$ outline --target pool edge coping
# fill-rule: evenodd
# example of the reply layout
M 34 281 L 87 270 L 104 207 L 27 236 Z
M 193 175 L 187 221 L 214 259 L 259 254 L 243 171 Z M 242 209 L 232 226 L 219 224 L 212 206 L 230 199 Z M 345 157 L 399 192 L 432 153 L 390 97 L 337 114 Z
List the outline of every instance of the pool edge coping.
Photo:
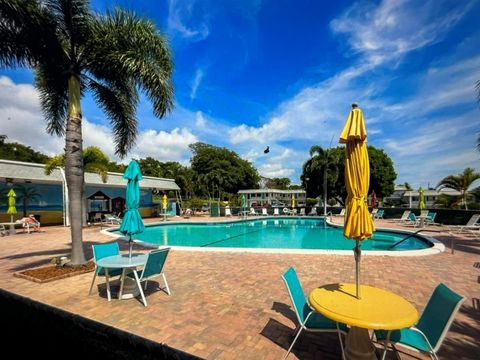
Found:
M 227 248 L 205 247 L 182 246 L 168 245 L 158 245 L 135 239 L 132 241 L 147 248 L 162 248 L 169 247 L 174 250 L 187 251 L 212 252 L 253 253 L 280 254 L 324 255 L 330 255 L 353 256 L 353 250 L 313 249 L 293 249 L 271 248 Z M 417 234 L 409 230 L 393 228 L 387 228 L 383 227 L 376 229 L 406 234 L 414 234 L 432 243 L 432 247 L 425 249 L 397 251 L 391 251 L 369 250 L 362 251 L 362 256 L 384 256 L 407 257 L 425 256 L 439 254 L 445 252 L 445 245 L 438 240 L 430 236 Z M 149 223 L 147 227 L 159 225 L 194 224 L 207 224 L 230 223 L 241 222 L 247 220 L 291 218 L 299 218 L 314 219 L 325 218 L 324 216 L 257 216 L 248 218 L 236 219 L 232 218 L 227 221 L 223 220 L 211 222 L 206 222 L 164 221 Z M 119 227 L 104 229 L 99 232 L 112 238 L 128 241 L 128 239 L 122 235 L 118 235 L 111 232 L 118 230 Z M 331 222 L 326 217 L 326 224 L 339 228 L 344 226 Z

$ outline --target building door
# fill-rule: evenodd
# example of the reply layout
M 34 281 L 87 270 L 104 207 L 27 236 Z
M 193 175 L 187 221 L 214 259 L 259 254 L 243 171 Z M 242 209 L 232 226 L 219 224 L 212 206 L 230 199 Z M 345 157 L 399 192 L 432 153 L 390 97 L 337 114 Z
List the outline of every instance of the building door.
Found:
M 122 216 L 125 209 L 125 199 L 121 197 L 117 197 L 113 199 L 112 200 L 112 210 L 115 214 L 122 213 Z

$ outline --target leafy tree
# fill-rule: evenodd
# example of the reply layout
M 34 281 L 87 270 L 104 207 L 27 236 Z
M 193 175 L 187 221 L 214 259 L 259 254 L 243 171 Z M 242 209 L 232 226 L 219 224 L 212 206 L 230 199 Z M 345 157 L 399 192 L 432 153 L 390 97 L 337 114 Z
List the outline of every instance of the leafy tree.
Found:
M 301 176 L 302 183 L 305 185 L 307 193 L 311 196 L 317 196 L 322 195 L 324 206 L 324 213 L 326 213 L 326 202 L 329 197 L 328 189 L 337 182 L 339 172 L 338 165 L 338 155 L 334 149 L 324 149 L 319 146 L 311 146 L 310 153 L 311 158 L 304 165 L 304 175 Z M 330 189 L 330 197 L 332 194 L 334 189 Z
M 106 183 L 108 179 L 108 173 L 109 167 L 111 163 L 109 157 L 101 150 L 97 147 L 93 146 L 90 146 L 83 150 L 83 165 L 84 171 L 89 172 L 96 173 L 101 176 L 103 182 Z M 57 155 L 52 158 L 46 163 L 45 170 L 45 175 L 50 175 L 53 170 L 58 167 L 65 168 L 65 155 Z
M 305 162 L 302 173 L 301 178 L 309 197 L 316 197 L 323 194 L 323 184 L 325 164 L 328 164 L 327 177 L 327 199 L 334 198 L 339 202 L 343 204 L 347 194 L 344 180 L 345 158 L 345 151 L 344 147 L 328 148 L 328 153 L 323 149 L 314 146 L 311 150 L 311 158 Z M 394 181 L 396 177 L 392 161 L 385 152 L 372 146 L 367 146 L 370 165 L 370 185 L 369 194 L 373 189 L 378 197 L 386 197 L 393 193 L 394 189 Z M 328 162 L 325 160 L 328 155 Z
M 10 160 L 34 163 L 45 163 L 50 157 L 40 152 L 35 151 L 30 147 L 16 142 L 10 143 L 0 142 L 0 159 Z
M 81 99 L 88 90 L 110 120 L 113 130 L 113 138 L 118 156 L 124 157 L 134 144 L 137 132 L 136 108 L 139 101 L 138 89 L 143 89 L 153 104 L 154 115 L 162 118 L 173 106 L 172 64 L 169 48 L 165 39 L 157 30 L 153 22 L 139 18 L 135 14 L 118 9 L 106 15 L 102 15 L 92 12 L 88 0 L 11 0 L 0 2 L 0 66 L 14 67 L 18 66 L 32 68 L 35 73 L 35 85 L 39 92 L 41 106 L 47 121 L 47 131 L 51 134 L 65 137 L 65 167 L 70 203 L 72 248 L 71 265 L 85 264 L 82 237 L 82 209 L 84 177 L 82 143 L 82 118 Z
M 193 155 L 191 159 L 191 167 L 195 174 L 195 181 L 198 186 L 198 195 L 210 194 L 214 186 L 223 191 L 231 193 L 237 193 L 239 189 L 258 188 L 258 182 L 260 178 L 256 170 L 250 162 L 242 159 L 234 152 L 230 150 L 203 143 L 197 143 L 189 145 Z
M 295 184 L 293 184 L 289 186 L 288 189 L 291 190 L 302 190 L 305 188 L 301 185 Z
M 28 205 L 33 201 L 37 201 L 41 198 L 41 194 L 38 193 L 34 187 L 22 185 L 15 185 L 14 190 L 16 194 L 16 201 L 17 201 L 23 204 L 23 216 L 26 217 L 28 212 Z
M 3 145 L 5 141 L 8 137 L 7 135 L 1 134 L 0 137 L 0 145 Z
M 406 190 L 411 191 L 413 190 L 412 186 L 407 182 L 406 183 L 405 181 L 404 186 L 406 189 Z
M 459 191 L 461 194 L 461 198 L 466 210 L 468 210 L 467 197 L 469 188 L 476 180 L 480 179 L 480 173 L 476 173 L 473 168 L 466 168 L 461 174 L 448 176 L 442 179 L 437 186 L 437 190 L 447 188 Z
M 278 178 L 268 179 L 267 184 L 266 184 L 268 188 L 284 190 L 288 189 L 290 185 L 291 181 L 289 178 L 283 177 L 285 178 Z

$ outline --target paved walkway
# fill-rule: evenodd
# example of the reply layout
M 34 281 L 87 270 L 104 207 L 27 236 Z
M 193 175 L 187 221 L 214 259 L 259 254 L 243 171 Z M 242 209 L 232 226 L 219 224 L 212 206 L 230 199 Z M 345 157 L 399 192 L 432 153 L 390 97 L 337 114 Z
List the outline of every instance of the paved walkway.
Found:
M 103 279 L 98 282 L 99 293 L 87 296 L 92 277 L 91 273 L 43 284 L 38 284 L 13 276 L 13 272 L 47 264 L 52 257 L 69 254 L 69 229 L 61 227 L 44 227 L 41 233 L 19 234 L 0 238 L 0 283 L 3 288 L 151 339 L 208 359 L 280 359 L 290 344 L 296 321 L 289 297 L 280 276 L 290 265 L 296 268 L 306 293 L 322 283 L 354 282 L 354 256 L 187 252 L 172 250 L 165 269 L 172 295 L 155 290 L 155 282 L 150 283 L 147 292 L 148 308 L 144 307 L 137 299 L 107 302 Z M 478 301 L 480 297 L 480 269 L 473 266 L 480 261 L 480 241 L 470 238 L 457 240 L 455 255 L 450 253 L 449 234 L 435 234 L 438 239 L 445 242 L 448 251 L 438 255 L 404 258 L 364 256 L 362 262 L 362 283 L 388 289 L 407 298 L 421 311 L 434 288 L 439 282 L 443 282 L 467 298 L 440 352 L 440 357 L 446 359 L 480 359 L 480 313 Z M 298 341 L 289 359 L 339 359 L 340 351 L 336 335 L 305 334 Z M 90 249 L 93 244 L 112 240 L 99 233 L 99 227 L 91 227 L 84 230 L 85 249 Z M 189 222 L 204 220 L 193 218 Z M 388 224 L 380 221 L 379 226 Z M 128 250 L 123 243 L 122 250 Z

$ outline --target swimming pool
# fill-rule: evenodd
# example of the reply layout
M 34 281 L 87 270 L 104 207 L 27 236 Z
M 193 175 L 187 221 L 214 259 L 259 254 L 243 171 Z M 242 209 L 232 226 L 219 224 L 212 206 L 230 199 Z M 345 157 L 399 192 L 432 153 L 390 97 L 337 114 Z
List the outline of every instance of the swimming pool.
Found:
M 347 240 L 343 235 L 343 228 L 329 225 L 321 218 L 269 218 L 260 219 L 213 223 L 181 223 L 159 224 L 147 226 L 144 232 L 135 236 L 135 240 L 155 246 L 173 246 L 212 249 L 222 248 L 261 249 L 341 250 L 351 250 L 354 245 L 354 241 Z M 377 230 L 371 240 L 362 242 L 362 250 L 366 251 L 397 252 L 427 249 L 434 247 L 432 242 L 423 237 L 403 232 Z M 117 235 L 121 235 L 118 231 L 114 231 Z M 395 243 L 399 244 L 392 248 Z

